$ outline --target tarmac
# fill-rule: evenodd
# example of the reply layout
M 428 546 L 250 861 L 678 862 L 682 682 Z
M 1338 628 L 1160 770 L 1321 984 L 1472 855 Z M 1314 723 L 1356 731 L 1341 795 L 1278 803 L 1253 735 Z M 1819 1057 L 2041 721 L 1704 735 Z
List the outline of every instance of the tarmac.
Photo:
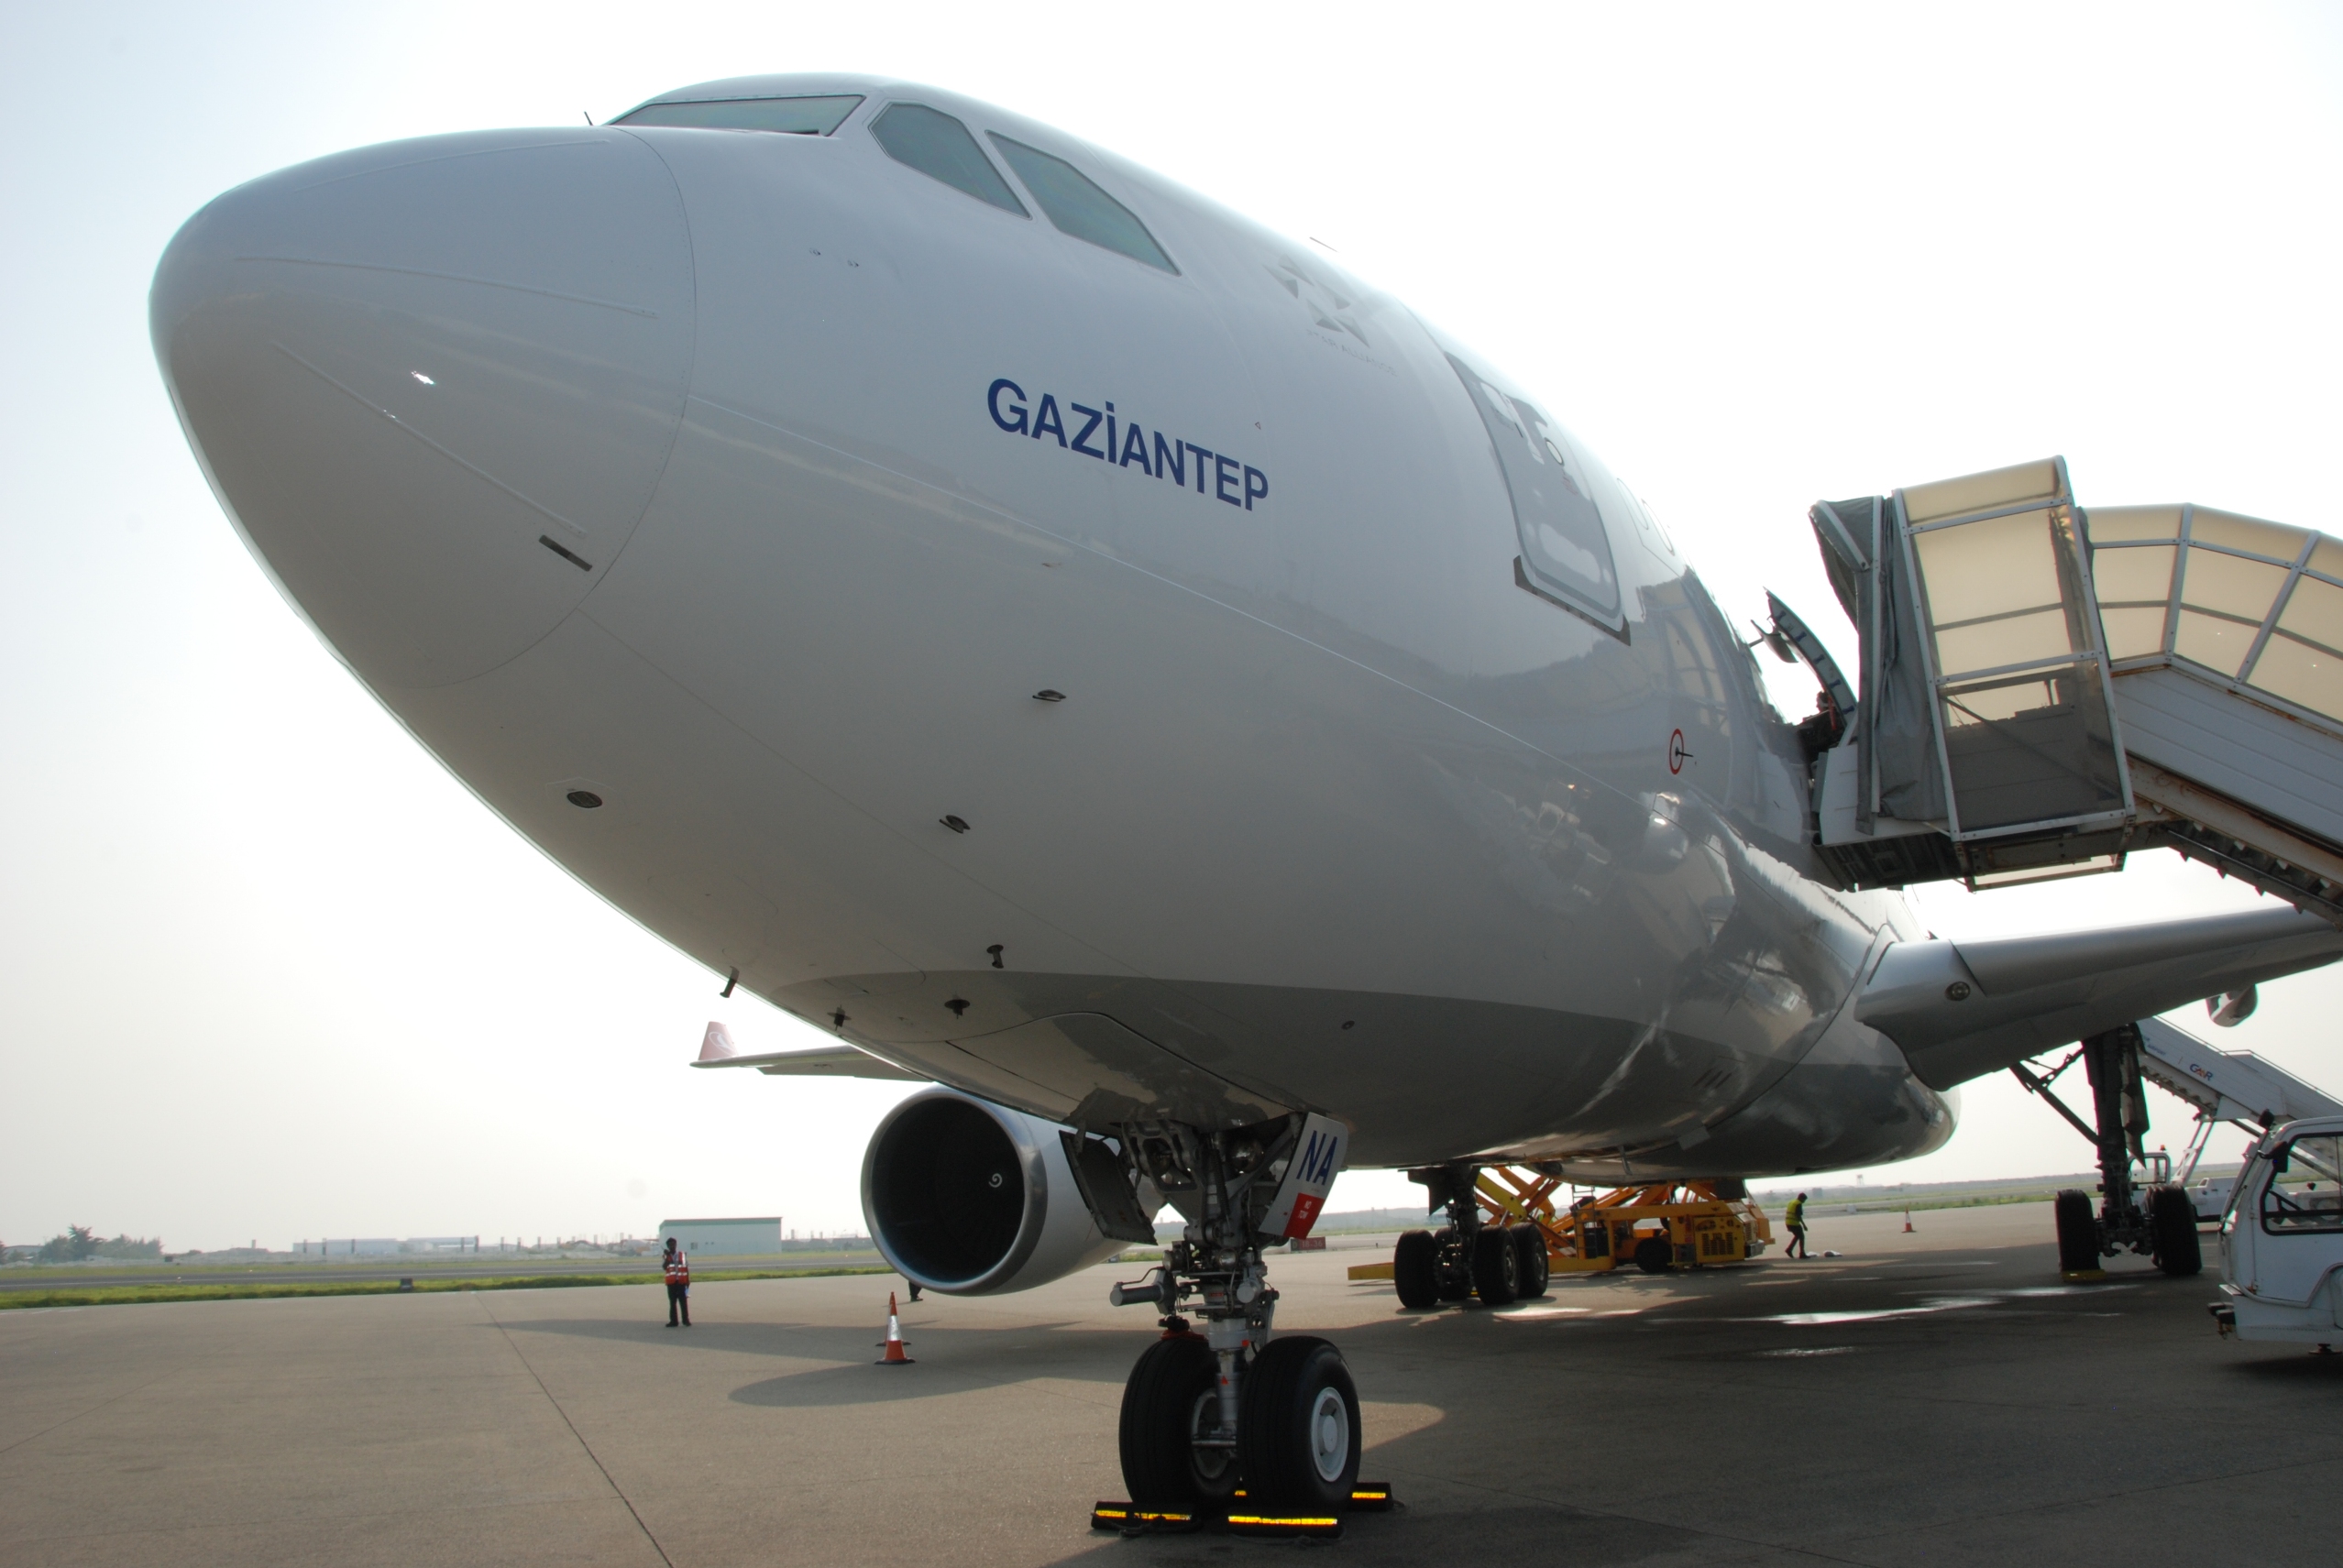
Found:
M 1549 1298 L 1504 1309 L 1401 1310 L 1388 1283 L 1348 1283 L 1345 1266 L 1380 1254 L 1345 1248 L 1276 1259 L 1280 1331 L 1326 1333 L 1346 1351 L 1364 1401 L 1365 1478 L 1392 1482 L 1402 1509 L 1352 1519 L 1342 1541 L 1304 1546 L 1208 1534 L 1130 1539 L 1087 1529 L 1089 1505 L 1120 1494 L 1115 1432 L 1123 1376 L 1154 1329 L 1147 1311 L 1106 1305 L 1111 1266 L 1017 1297 L 905 1303 L 912 1367 L 874 1366 L 891 1277 L 705 1283 L 694 1288 L 695 1328 L 667 1330 L 656 1286 L 116 1306 L 0 1312 L 0 1563 L 666 1564 L 1227 1564 L 1320 1550 L 1347 1563 L 1619 1564 L 2335 1563 L 2334 1498 L 2343 1488 L 2343 1358 L 2216 1337 L 2213 1271 L 2180 1281 L 2126 1258 L 2097 1286 L 2058 1282 L 2047 1204 L 1898 1215 L 1818 1216 L 1812 1245 L 1843 1255 L 1664 1276 L 1557 1277 Z

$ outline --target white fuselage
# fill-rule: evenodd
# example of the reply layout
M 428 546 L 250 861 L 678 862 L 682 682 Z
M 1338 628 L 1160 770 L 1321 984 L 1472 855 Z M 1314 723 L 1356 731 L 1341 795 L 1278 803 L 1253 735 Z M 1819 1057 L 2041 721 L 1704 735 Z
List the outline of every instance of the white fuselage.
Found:
M 1900 894 L 1839 894 L 1813 878 L 1803 759 L 1727 623 L 1644 507 L 1555 427 L 1546 446 L 1599 509 L 1615 577 L 1615 620 L 1540 586 L 1538 554 L 1479 397 L 1530 400 L 1475 356 L 1293 244 L 1047 127 L 928 88 L 809 77 L 799 90 L 865 95 L 832 135 L 632 127 L 469 135 L 372 148 L 281 172 L 226 194 L 189 222 L 157 276 L 154 334 L 189 435 L 257 554 L 356 674 L 484 801 L 586 883 L 698 960 L 823 1029 L 985 1098 L 1099 1127 L 1143 1113 L 1224 1124 L 1311 1108 L 1354 1127 L 1353 1164 L 1419 1164 L 1485 1154 L 1567 1160 L 1583 1172 L 1758 1174 L 1890 1160 L 1942 1144 L 1952 1113 L 1844 1003 L 1882 943 L 1916 935 Z M 971 197 L 887 157 L 867 125 L 892 100 L 911 100 L 1066 158 L 1138 214 L 1178 269 L 1168 272 Z

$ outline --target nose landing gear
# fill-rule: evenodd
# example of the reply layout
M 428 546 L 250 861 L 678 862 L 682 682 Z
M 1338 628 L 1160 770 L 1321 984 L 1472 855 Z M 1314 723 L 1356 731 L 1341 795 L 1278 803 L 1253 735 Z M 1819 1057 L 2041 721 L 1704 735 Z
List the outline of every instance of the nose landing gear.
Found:
M 1120 1412 L 1119 1451 L 1129 1502 L 1099 1504 L 1092 1518 L 1096 1528 L 1132 1530 L 1196 1529 L 1210 1524 L 1257 1533 L 1334 1534 L 1346 1511 L 1388 1506 L 1389 1488 L 1358 1482 L 1362 1444 L 1358 1390 L 1336 1347 L 1314 1336 L 1272 1337 L 1277 1292 L 1266 1283 L 1261 1225 L 1293 1206 L 1291 1179 L 1314 1157 L 1305 1134 L 1319 1119 L 1296 1117 L 1261 1126 L 1218 1133 L 1172 1123 L 1125 1126 L 1116 1139 L 1133 1190 L 1151 1185 L 1189 1223 L 1146 1280 L 1114 1287 L 1115 1305 L 1152 1304 L 1160 1313 L 1161 1336 L 1142 1354 L 1128 1378 Z M 1326 1165 L 1318 1193 L 1334 1172 Z

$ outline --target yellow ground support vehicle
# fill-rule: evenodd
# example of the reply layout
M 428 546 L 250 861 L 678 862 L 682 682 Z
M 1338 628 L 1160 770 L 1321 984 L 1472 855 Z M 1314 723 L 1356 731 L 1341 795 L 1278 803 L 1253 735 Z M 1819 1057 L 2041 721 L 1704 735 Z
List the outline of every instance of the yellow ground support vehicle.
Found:
M 1631 1263 L 1647 1272 L 1744 1262 L 1774 1243 L 1769 1220 L 1757 1204 L 1743 1196 L 1723 1197 L 1712 1182 L 1662 1183 L 1617 1189 L 1577 1202 L 1563 1215 L 1537 1203 L 1550 1191 L 1549 1179 L 1536 1178 L 1534 1186 L 1521 1186 L 1519 1174 L 1509 1168 L 1483 1175 L 1483 1201 L 1517 1202 L 1546 1235 L 1554 1272 L 1599 1272 Z M 1511 1190 L 1494 1194 L 1487 1192 L 1493 1175 Z
M 1490 1296 L 1543 1295 L 1546 1273 L 1594 1273 L 1631 1264 L 1645 1272 L 1741 1263 L 1764 1252 L 1774 1241 L 1768 1218 L 1735 1184 L 1699 1181 L 1628 1186 L 1582 1199 L 1558 1211 L 1553 1199 L 1563 1179 L 1515 1167 L 1490 1167 L 1473 1172 L 1468 1207 L 1455 1191 L 1449 1204 L 1452 1224 L 1439 1231 L 1403 1234 L 1391 1263 L 1352 1266 L 1351 1279 L 1392 1278 L 1411 1306 L 1460 1300 L 1475 1293 L 1493 1306 Z M 1502 1278 L 1490 1264 L 1502 1239 L 1504 1251 L 1528 1255 Z

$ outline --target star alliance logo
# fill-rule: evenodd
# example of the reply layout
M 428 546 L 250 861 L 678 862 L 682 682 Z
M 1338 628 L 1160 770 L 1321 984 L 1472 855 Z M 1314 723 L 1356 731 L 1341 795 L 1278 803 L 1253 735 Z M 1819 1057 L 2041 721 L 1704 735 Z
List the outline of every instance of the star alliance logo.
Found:
M 1363 346 L 1371 346 L 1368 338 L 1350 315 L 1354 302 L 1335 288 L 1319 280 L 1289 257 L 1281 257 L 1276 263 L 1267 269 L 1273 280 L 1310 313 L 1315 325 L 1331 333 L 1347 333 Z

